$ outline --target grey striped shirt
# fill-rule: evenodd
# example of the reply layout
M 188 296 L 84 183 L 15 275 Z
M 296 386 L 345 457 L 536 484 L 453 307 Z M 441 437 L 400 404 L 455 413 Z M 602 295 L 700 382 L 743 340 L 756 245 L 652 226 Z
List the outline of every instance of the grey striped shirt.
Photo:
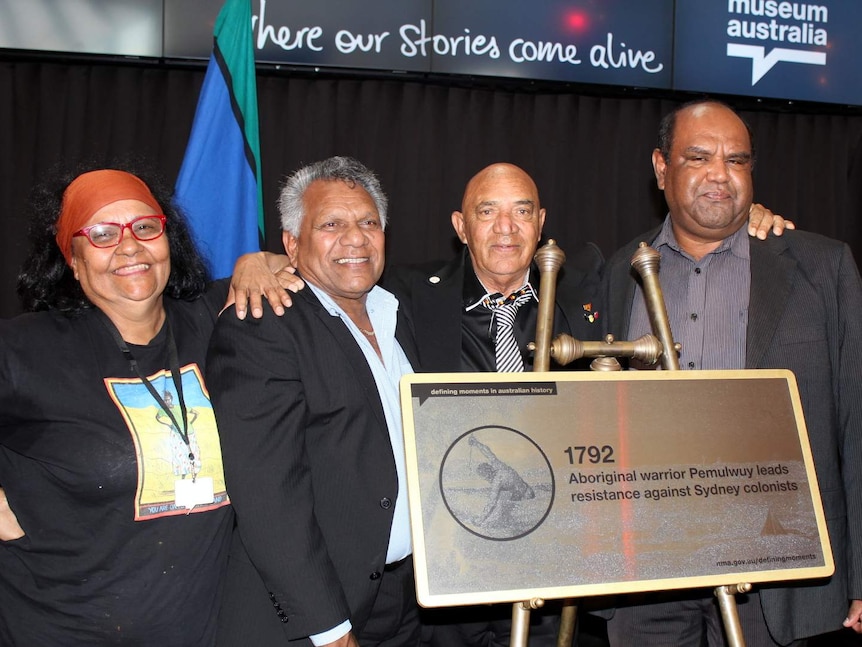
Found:
M 747 229 L 745 225 L 723 241 L 715 250 L 696 261 L 678 247 L 668 215 L 659 234 L 651 245 L 661 254 L 660 279 L 674 341 L 683 344 L 679 362 L 682 369 L 740 369 L 745 367 L 746 343 L 750 288 L 750 259 Z M 638 285 L 633 302 L 628 338 L 633 339 L 651 331 L 642 290 Z

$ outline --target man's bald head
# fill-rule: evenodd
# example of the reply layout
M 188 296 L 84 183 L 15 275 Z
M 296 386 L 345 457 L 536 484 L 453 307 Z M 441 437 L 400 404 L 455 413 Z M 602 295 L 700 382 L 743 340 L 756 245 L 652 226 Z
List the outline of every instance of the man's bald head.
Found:
M 462 209 L 452 214 L 452 224 L 461 241 L 468 246 L 474 269 L 479 279 L 489 290 L 508 294 L 521 287 L 539 242 L 546 212 L 541 208 L 536 184 L 528 174 L 518 166 L 507 163 L 495 163 L 479 171 L 467 184 L 462 201 Z

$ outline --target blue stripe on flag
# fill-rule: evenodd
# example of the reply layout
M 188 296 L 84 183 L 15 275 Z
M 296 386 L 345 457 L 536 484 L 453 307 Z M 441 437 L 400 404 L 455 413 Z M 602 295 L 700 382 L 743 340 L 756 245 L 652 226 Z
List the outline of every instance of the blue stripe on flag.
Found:
M 176 203 L 186 214 L 197 245 L 206 258 L 214 279 L 231 275 L 236 260 L 241 254 L 260 250 L 259 211 L 259 195 L 253 151 L 257 146 L 252 147 L 245 137 L 243 118 L 239 108 L 242 101 L 231 95 L 229 65 L 217 58 L 220 53 L 217 32 L 215 50 L 210 59 L 200 94 L 192 130 L 175 188 Z M 232 61 L 236 65 L 250 64 L 253 76 L 253 51 L 250 44 L 250 21 L 246 21 L 249 32 L 249 46 L 236 54 L 236 48 L 226 48 L 225 55 L 245 56 L 249 60 Z M 256 122 L 256 97 L 253 97 L 255 114 L 250 116 Z M 224 10 L 235 0 L 228 0 Z

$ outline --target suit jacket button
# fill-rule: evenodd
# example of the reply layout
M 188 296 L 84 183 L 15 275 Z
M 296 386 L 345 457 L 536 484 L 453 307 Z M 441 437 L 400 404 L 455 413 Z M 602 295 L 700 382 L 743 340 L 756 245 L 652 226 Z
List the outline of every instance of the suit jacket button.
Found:
M 377 580 L 381 577 L 381 573 L 379 571 L 375 571 L 371 573 L 370 578 L 371 581 Z
M 289 622 L 289 618 L 286 616 L 280 618 L 282 623 L 285 623 Z
M 386 510 L 390 509 L 392 506 L 392 500 L 387 497 L 383 497 L 380 501 L 380 507 Z

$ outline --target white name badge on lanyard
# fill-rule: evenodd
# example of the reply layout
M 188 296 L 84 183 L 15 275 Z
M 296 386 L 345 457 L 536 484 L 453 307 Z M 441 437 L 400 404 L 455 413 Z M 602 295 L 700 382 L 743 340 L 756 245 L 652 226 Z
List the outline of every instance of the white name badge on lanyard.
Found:
M 175 505 L 179 508 L 187 508 L 190 512 L 196 505 L 202 505 L 214 503 L 214 486 L 212 477 L 198 477 L 194 480 L 179 480 L 175 481 Z

